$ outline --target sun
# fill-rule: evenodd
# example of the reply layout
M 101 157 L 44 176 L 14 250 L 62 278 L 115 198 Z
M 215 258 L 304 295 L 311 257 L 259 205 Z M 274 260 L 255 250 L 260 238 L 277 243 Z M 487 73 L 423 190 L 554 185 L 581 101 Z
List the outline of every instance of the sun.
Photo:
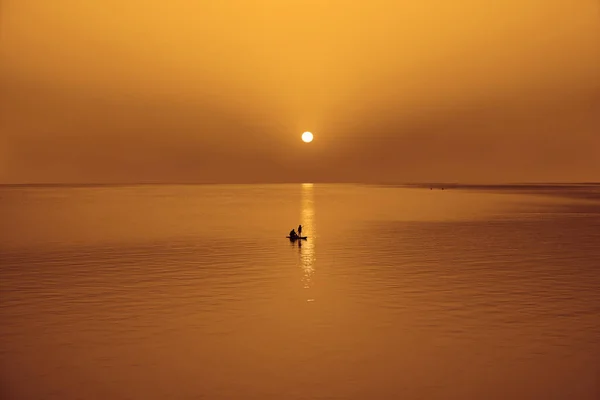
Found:
M 302 135 L 302 139 L 305 143 L 309 143 L 313 141 L 313 134 L 310 132 L 304 132 Z

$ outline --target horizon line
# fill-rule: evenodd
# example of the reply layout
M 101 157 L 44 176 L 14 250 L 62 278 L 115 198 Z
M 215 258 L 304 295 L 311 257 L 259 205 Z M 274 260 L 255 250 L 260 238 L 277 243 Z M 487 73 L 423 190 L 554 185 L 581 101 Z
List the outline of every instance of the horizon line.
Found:
M 537 186 L 544 185 L 549 186 L 572 185 L 600 185 L 600 181 L 527 181 L 499 182 L 491 183 L 481 182 L 477 183 L 473 182 L 443 181 L 385 182 L 336 181 L 290 182 L 180 182 L 174 181 L 172 182 L 42 182 L 20 183 L 0 183 L 0 187 L 100 187 L 133 186 L 180 186 L 223 185 L 297 185 L 310 183 L 311 184 L 330 184 L 394 186 L 420 186 L 437 187 L 441 186 L 448 187 L 477 187 L 522 186 Z

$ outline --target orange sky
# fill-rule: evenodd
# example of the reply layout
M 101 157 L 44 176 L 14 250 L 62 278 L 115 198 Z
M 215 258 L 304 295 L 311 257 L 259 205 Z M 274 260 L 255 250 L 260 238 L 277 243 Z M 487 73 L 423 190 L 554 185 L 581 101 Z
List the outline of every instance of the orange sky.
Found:
M 596 0 L 413 1 L 265 0 L 187 1 L 139 0 L 2 0 L 0 7 L 0 183 L 65 182 L 247 182 L 335 181 L 386 182 L 424 181 L 483 182 L 512 181 L 600 181 L 600 2 Z M 304 130 L 314 131 L 316 140 L 308 146 L 299 140 Z

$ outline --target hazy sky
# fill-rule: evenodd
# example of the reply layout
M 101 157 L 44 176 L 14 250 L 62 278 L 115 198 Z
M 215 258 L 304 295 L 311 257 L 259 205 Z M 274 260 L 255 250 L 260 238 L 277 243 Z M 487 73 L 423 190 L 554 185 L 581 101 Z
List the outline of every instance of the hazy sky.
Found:
M 61 182 L 144 182 L 397 181 L 600 181 L 600 0 L 439 0 L 435 1 L 249 0 L 194 1 L 184 0 L 0 0 L 0 183 Z M 300 134 L 307 129 L 316 135 L 311 145 L 301 143 Z

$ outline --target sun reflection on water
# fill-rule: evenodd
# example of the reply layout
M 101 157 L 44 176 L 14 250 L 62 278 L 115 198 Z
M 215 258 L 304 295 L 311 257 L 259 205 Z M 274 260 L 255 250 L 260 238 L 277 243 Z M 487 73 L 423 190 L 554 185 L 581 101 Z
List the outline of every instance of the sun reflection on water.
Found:
M 315 243 L 317 238 L 315 218 L 314 195 L 313 191 L 314 187 L 312 183 L 303 183 L 301 189 L 301 213 L 300 220 L 303 227 L 303 233 L 309 238 L 305 241 L 299 240 L 298 244 L 300 256 L 300 266 L 303 271 L 302 281 L 305 289 L 309 290 L 313 283 L 313 279 L 315 271 L 314 264 L 316 259 L 315 252 Z M 306 301 L 314 301 L 314 299 L 309 297 Z

